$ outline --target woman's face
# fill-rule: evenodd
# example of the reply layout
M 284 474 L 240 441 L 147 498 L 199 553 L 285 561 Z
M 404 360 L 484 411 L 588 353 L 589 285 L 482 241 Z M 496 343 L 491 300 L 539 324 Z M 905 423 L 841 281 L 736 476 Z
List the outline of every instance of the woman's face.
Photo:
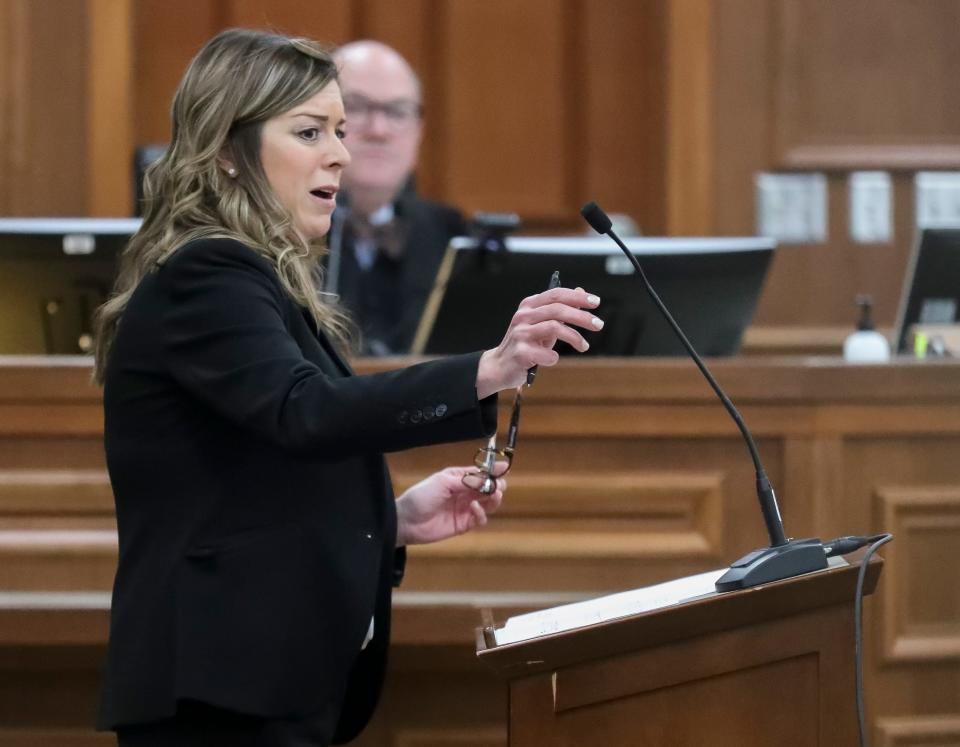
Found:
M 267 179 L 279 201 L 291 214 L 296 229 L 306 241 L 324 236 L 328 231 L 343 168 L 350 162 L 350 155 L 341 141 L 345 119 L 340 89 L 336 82 L 331 82 L 312 97 L 293 108 L 264 122 L 261 133 L 260 152 L 261 163 Z

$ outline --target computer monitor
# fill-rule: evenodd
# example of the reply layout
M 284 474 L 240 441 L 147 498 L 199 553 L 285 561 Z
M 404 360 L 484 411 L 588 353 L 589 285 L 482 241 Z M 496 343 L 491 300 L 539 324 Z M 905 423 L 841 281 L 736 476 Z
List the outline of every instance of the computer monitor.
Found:
M 134 219 L 49 218 L 0 218 L 0 354 L 87 354 L 92 344 L 92 314 L 108 296 L 116 273 L 118 255 L 141 223 Z
M 587 354 L 610 356 L 685 356 L 684 348 L 652 302 L 630 262 L 613 242 L 604 238 L 508 237 L 504 248 L 494 252 L 479 247 L 474 239 L 460 238 L 452 240 L 436 277 L 434 288 L 415 337 L 412 352 L 419 354 L 450 354 L 493 347 L 499 343 L 521 299 L 544 290 L 553 271 L 558 270 L 564 287 L 582 287 L 602 297 L 597 313 L 607 322 L 602 331 L 586 335 L 592 345 Z M 743 334 L 751 320 L 776 243 L 769 238 L 636 238 L 625 242 L 638 257 L 646 276 L 700 355 L 729 356 L 738 353 Z M 562 353 L 570 350 L 562 342 L 558 348 Z
M 911 329 L 915 325 L 948 325 L 960 322 L 958 315 L 960 308 L 960 227 L 952 228 L 922 229 L 907 267 L 896 326 L 896 350 L 902 354 L 909 351 Z

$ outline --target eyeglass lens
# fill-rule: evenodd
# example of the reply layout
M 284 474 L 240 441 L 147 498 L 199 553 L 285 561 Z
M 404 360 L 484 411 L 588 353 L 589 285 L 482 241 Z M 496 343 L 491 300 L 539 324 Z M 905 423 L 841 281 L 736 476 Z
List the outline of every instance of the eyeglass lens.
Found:
M 362 126 L 370 121 L 374 114 L 379 112 L 393 126 L 402 126 L 409 125 L 420 116 L 421 107 L 418 102 L 407 99 L 400 99 L 388 101 L 376 101 L 358 94 L 345 95 L 343 101 L 349 125 Z

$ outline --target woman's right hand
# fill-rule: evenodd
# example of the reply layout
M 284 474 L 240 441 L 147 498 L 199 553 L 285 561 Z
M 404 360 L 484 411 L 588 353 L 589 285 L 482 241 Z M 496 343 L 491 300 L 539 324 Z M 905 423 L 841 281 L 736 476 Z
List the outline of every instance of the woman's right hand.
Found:
M 595 332 L 603 327 L 603 321 L 586 309 L 597 308 L 601 299 L 579 288 L 573 289 L 559 287 L 524 299 L 513 316 L 503 339 L 497 347 L 486 351 L 481 356 L 476 383 L 478 400 L 497 392 L 516 387 L 525 382 L 528 369 L 534 366 L 553 366 L 559 359 L 559 354 L 552 349 L 558 340 L 563 340 L 581 353 L 589 348 L 588 342 L 574 327 Z

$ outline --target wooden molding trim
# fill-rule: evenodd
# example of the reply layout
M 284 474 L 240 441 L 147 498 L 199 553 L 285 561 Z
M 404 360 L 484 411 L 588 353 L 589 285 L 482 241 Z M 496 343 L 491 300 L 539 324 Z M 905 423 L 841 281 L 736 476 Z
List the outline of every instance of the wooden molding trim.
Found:
M 91 729 L 78 728 L 74 729 L 30 728 L 0 729 L 0 743 L 6 747 L 110 747 L 116 745 L 116 736 L 112 733 L 96 733 Z
M 952 715 L 935 716 L 901 717 L 881 718 L 876 721 L 877 747 L 919 747 L 936 744 L 960 744 L 960 716 Z
M 392 747 L 490 747 L 507 745 L 507 728 L 487 727 L 481 727 L 474 729 L 445 728 L 439 726 L 434 728 L 412 729 L 401 729 L 394 736 Z
M 926 169 L 960 169 L 960 144 L 945 144 L 903 144 L 878 145 L 858 144 L 806 144 L 789 147 L 781 154 L 777 167 L 785 169 L 840 171 L 863 169 L 874 169 L 910 171 Z
M 114 517 L 114 505 L 108 475 L 105 470 L 0 470 L 0 515 L 75 515 L 79 514 Z

